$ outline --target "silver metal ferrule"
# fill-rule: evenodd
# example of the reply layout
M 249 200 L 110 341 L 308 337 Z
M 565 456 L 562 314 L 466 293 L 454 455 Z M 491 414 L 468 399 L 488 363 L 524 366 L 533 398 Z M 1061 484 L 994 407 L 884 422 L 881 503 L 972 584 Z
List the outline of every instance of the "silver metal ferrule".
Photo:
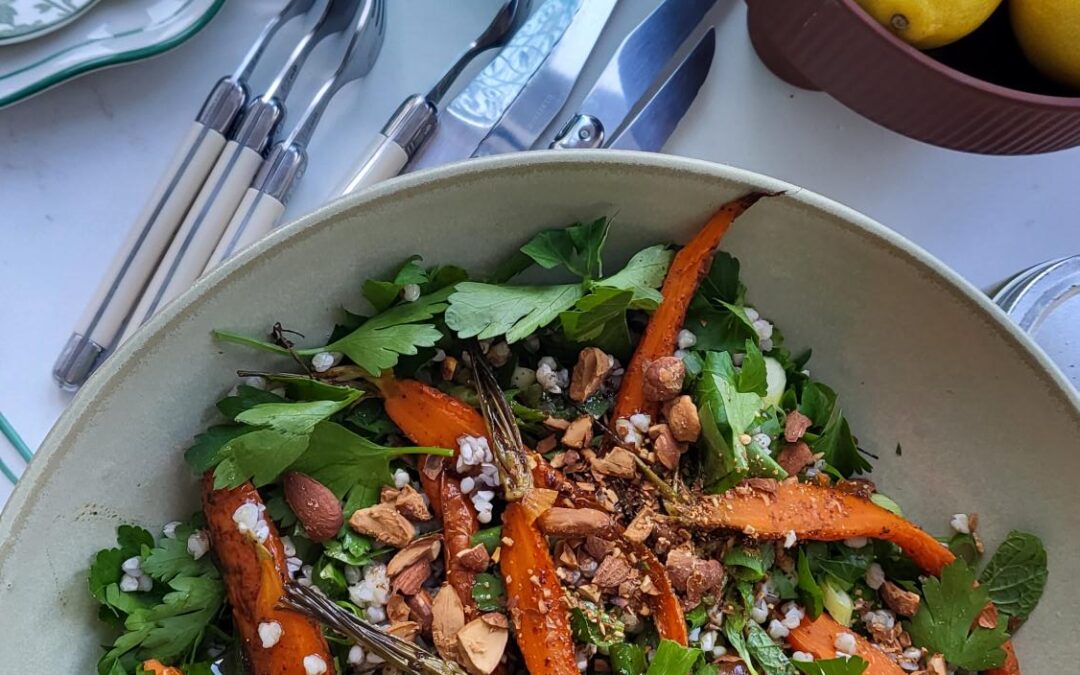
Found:
M 231 140 L 237 141 L 240 146 L 249 148 L 261 154 L 265 150 L 275 131 L 277 126 L 283 119 L 285 115 L 284 104 L 274 96 L 269 99 L 256 99 L 249 104 L 237 129 Z
M 264 162 L 252 183 L 252 187 L 258 191 L 276 199 L 284 205 L 287 204 L 293 188 L 302 176 L 307 166 L 308 159 L 306 151 L 301 145 L 295 143 L 285 146 L 280 143 L 274 146 L 269 156 Z
M 431 134 L 436 125 L 437 109 L 424 95 L 414 94 L 403 102 L 383 127 L 382 134 L 402 148 L 410 159 Z
M 228 132 L 246 101 L 249 93 L 245 84 L 226 76 L 218 81 L 204 103 L 196 119 L 199 123 L 224 135 Z
M 54 365 L 53 376 L 60 387 L 66 390 L 75 390 L 84 383 L 99 362 L 105 351 L 104 347 L 80 334 L 73 332 Z
M 596 117 L 586 114 L 577 114 L 564 126 L 550 146 L 551 149 L 592 149 L 602 147 L 605 140 L 605 131 L 603 123 Z

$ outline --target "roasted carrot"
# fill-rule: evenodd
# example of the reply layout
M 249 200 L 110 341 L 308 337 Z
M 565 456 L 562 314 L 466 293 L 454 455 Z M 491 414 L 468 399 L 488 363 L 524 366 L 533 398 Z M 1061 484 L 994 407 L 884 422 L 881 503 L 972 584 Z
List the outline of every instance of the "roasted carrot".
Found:
M 156 659 L 150 659 L 142 662 L 142 669 L 155 675 L 183 675 L 182 671 L 174 667 L 166 666 Z
M 567 607 L 563 600 L 563 591 L 554 573 L 554 565 L 548 552 L 547 542 L 529 522 L 524 508 L 518 501 L 508 505 L 503 514 L 502 529 L 504 541 L 499 564 L 504 578 L 508 600 L 508 606 L 516 637 L 529 673 L 535 673 L 575 675 L 579 673 L 576 663 Z
M 1017 656 L 1016 657 L 1015 648 L 1010 640 L 1002 646 L 1006 654 L 1006 658 L 1002 665 L 997 668 L 986 671 L 986 675 L 1021 675 L 1021 671 Z
M 683 327 L 688 307 L 702 279 L 707 275 L 716 249 L 721 239 L 735 219 L 765 195 L 755 191 L 723 205 L 685 247 L 674 256 L 662 286 L 663 300 L 647 324 L 643 335 L 625 371 L 612 414 L 612 420 L 629 417 L 635 413 L 642 412 L 657 418 L 658 403 L 646 399 L 644 392 L 644 374 L 650 363 L 660 357 L 669 356 L 675 351 L 677 334 Z
M 835 621 L 824 612 L 814 621 L 808 617 L 796 628 L 789 631 L 788 642 L 793 649 L 809 653 L 817 659 L 831 659 L 836 657 L 837 649 L 835 644 L 838 636 L 844 632 L 854 636 L 857 648 L 857 655 L 867 661 L 869 665 L 862 675 L 904 675 L 905 671 L 892 661 L 887 655 L 864 638 Z
M 464 435 L 486 436 L 486 427 L 479 412 L 457 399 L 419 381 L 384 378 L 378 382 L 387 414 L 413 442 L 425 446 L 457 448 L 457 439 Z M 687 645 L 687 634 L 681 608 L 663 566 L 652 552 L 641 545 L 636 552 L 646 564 L 654 585 L 662 593 L 648 598 L 661 637 Z M 596 506 L 594 496 L 579 491 L 541 456 L 533 453 L 533 478 L 537 487 L 557 490 L 564 494 L 578 507 L 592 507 Z M 437 501 L 425 482 L 425 489 L 434 507 Z M 470 591 L 462 601 L 467 606 L 473 602 Z M 444 516 L 444 531 L 449 534 L 451 527 Z M 472 527 L 476 527 L 475 514 L 470 512 Z M 448 538 L 446 546 L 447 555 L 450 555 L 451 545 Z M 466 504 L 471 508 L 467 499 L 462 499 Z
M 782 539 L 793 531 L 799 540 L 836 541 L 858 537 L 881 539 L 896 543 L 924 571 L 936 575 L 955 558 L 949 549 L 915 525 L 866 499 L 828 487 L 784 481 L 769 488 L 740 486 L 718 495 L 704 495 L 689 506 L 674 505 L 676 519 L 688 526 L 697 528 L 735 530 L 761 539 Z
M 262 545 L 256 543 L 238 530 L 232 516 L 240 506 L 249 503 L 262 505 L 261 498 L 251 482 L 230 490 L 214 490 L 212 474 L 207 474 L 203 481 L 203 505 L 213 550 L 224 580 L 235 623 L 252 675 L 302 675 L 306 673 L 304 659 L 309 656 L 320 657 L 329 669 L 333 663 L 327 644 L 318 625 L 300 614 L 277 608 L 283 589 L 284 578 L 287 573 L 284 549 L 273 523 L 267 519 L 270 534 Z M 277 622 L 282 630 L 280 640 L 271 648 L 264 648 L 258 632 L 259 625 L 265 622 Z M 260 565 L 260 546 L 264 557 L 268 554 L 271 565 Z

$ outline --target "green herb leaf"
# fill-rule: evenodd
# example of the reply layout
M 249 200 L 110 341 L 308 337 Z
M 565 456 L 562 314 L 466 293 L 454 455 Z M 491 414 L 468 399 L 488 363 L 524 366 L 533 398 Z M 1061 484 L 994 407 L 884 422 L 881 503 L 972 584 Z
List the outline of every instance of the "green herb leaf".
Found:
M 552 269 L 561 265 L 571 272 L 585 279 L 596 279 L 602 276 L 601 252 L 609 231 L 610 221 L 606 218 L 601 218 L 589 223 L 580 223 L 567 227 L 546 230 L 536 235 L 519 250 L 546 269 Z
M 757 622 L 749 622 L 747 626 L 747 635 L 746 639 L 747 649 L 755 661 L 767 675 L 793 675 L 795 671 L 790 661 L 784 653 L 782 649 Z
M 324 422 L 317 425 L 304 452 L 288 468 L 306 474 L 323 484 L 341 499 L 349 490 L 360 484 L 375 488 L 392 483 L 389 463 L 391 459 L 408 454 L 431 454 L 443 456 L 452 456 L 452 450 L 437 448 L 409 447 L 384 447 L 364 438 L 333 422 Z
M 559 316 L 564 335 L 572 342 L 597 346 L 607 352 L 621 357 L 630 353 L 632 349 L 630 334 L 626 319 L 626 312 L 630 308 L 634 293 L 630 290 L 622 290 L 614 288 L 597 288 L 595 291 L 579 299 L 573 309 L 562 312 Z
M 485 339 L 505 335 L 507 342 L 512 343 L 522 339 L 555 320 L 561 313 L 570 309 L 584 295 L 580 285 L 533 286 L 501 286 L 463 281 L 449 299 L 450 305 L 446 312 L 446 324 L 462 338 L 475 337 Z
M 737 383 L 737 389 L 741 392 L 754 393 L 764 397 L 767 391 L 766 368 L 764 357 L 761 351 L 753 340 L 748 339 L 745 343 L 745 353 L 741 368 L 738 374 Z
M 338 351 L 344 353 L 357 365 L 369 373 L 376 376 L 396 365 L 401 355 L 416 355 L 418 347 L 433 347 L 442 337 L 442 333 L 432 324 L 424 323 L 447 309 L 446 300 L 453 288 L 447 288 L 419 298 L 414 302 L 397 305 L 369 319 L 353 332 L 321 349 L 307 349 L 300 352 L 308 355 L 322 351 Z
M 1001 647 L 1008 638 L 1005 628 L 1007 620 L 1003 615 L 994 629 L 972 628 L 977 617 L 990 599 L 985 586 L 976 586 L 975 574 L 963 561 L 957 560 L 944 568 L 940 579 L 928 578 L 923 587 L 924 599 L 917 612 L 908 625 L 908 630 L 915 645 L 928 649 L 932 653 L 941 653 L 949 663 L 967 670 L 980 671 L 1001 666 L 1006 654 Z
M 647 675 L 685 675 L 693 669 L 694 665 L 701 657 L 702 653 L 700 649 L 684 647 L 673 641 L 665 639 L 660 642 L 653 659 L 647 671 Z
M 860 675 L 869 667 L 869 663 L 857 656 L 852 657 L 810 661 L 791 661 L 792 665 L 802 673 L 809 675 Z
M 237 437 L 250 432 L 251 428 L 241 425 L 230 424 L 226 425 L 215 425 L 195 437 L 193 445 L 185 453 L 185 460 L 195 473 L 201 474 L 216 466 L 221 460 L 220 451 L 229 442 Z
M 226 418 L 233 419 L 241 413 L 259 404 L 266 403 L 279 403 L 284 402 L 283 398 L 269 391 L 246 385 L 238 385 L 236 394 L 222 399 L 217 404 L 218 409 Z
M 722 625 L 725 636 L 729 644 L 740 657 L 752 675 L 758 675 L 743 633 L 747 623 L 745 611 L 739 610 L 727 615 Z
M 815 427 L 823 427 L 830 418 L 837 399 L 836 393 L 826 385 L 818 382 L 810 381 L 804 386 L 799 404 L 799 411 L 811 419 Z
M 347 597 L 347 582 L 342 571 L 338 567 L 335 561 L 324 556 L 314 567 L 313 581 L 317 587 L 332 598 Z
M 869 462 L 860 453 L 847 421 L 838 407 L 833 407 L 832 414 L 821 435 L 810 444 L 815 453 L 823 453 L 826 462 L 837 469 L 844 477 L 850 477 L 855 474 L 869 472 L 872 468 Z
M 903 511 L 899 504 L 889 497 L 881 493 L 875 492 L 870 497 L 870 501 L 882 508 L 883 508 L 901 517 L 904 517 Z
M 628 643 L 619 643 L 611 646 L 609 650 L 612 670 L 616 675 L 644 675 L 647 663 L 644 649 L 636 644 Z
M 693 609 L 685 613 L 684 617 L 690 629 L 699 628 L 705 625 L 708 621 L 708 609 L 704 602 L 699 604 Z
M 728 551 L 723 558 L 723 563 L 728 570 L 735 578 L 745 581 L 758 581 L 764 578 L 774 562 L 775 551 L 771 543 L 760 546 L 737 546 Z
M 378 312 L 383 311 L 391 306 L 398 298 L 404 286 L 410 284 L 422 285 L 428 281 L 428 274 L 418 263 L 423 259 L 416 254 L 404 262 L 391 281 L 384 281 L 369 279 L 363 284 L 362 291 L 364 296 Z
M 501 542 L 501 526 L 496 526 L 479 530 L 470 537 L 470 546 L 474 546 L 478 544 L 483 544 L 489 555 L 494 553 L 495 549 L 498 548 Z
M 694 332 L 697 339 L 694 349 L 702 351 L 735 352 L 742 350 L 746 340 L 758 341 L 757 333 L 742 307 L 721 302 L 718 308 L 696 298 L 689 308 L 685 325 Z
M 153 537 L 146 529 L 129 525 L 120 525 L 117 530 L 117 547 L 99 551 L 95 555 L 88 573 L 88 584 L 91 595 L 115 614 L 128 613 L 140 605 L 126 601 L 134 598 L 129 594 L 119 592 L 118 584 L 124 574 L 120 566 L 127 559 L 140 555 L 144 546 L 153 546 Z M 113 590 L 111 598 L 109 592 L 110 586 Z
M 716 251 L 708 275 L 703 279 L 699 289 L 698 294 L 714 304 L 726 303 L 739 305 L 743 304 L 746 289 L 739 280 L 740 270 L 740 263 L 735 257 L 724 251 Z
M 187 540 L 192 531 L 190 527 L 182 526 L 177 528 L 175 539 L 163 538 L 147 552 L 142 561 L 141 570 L 156 580 L 166 583 L 179 576 L 218 578 L 218 571 L 207 555 L 197 561 L 187 552 Z
M 498 611 L 505 606 L 506 601 L 504 584 L 501 578 L 489 573 L 481 573 L 476 575 L 472 591 L 472 596 L 477 605 L 477 609 L 482 612 Z
M 980 576 L 981 587 L 985 589 L 997 608 L 1003 613 L 1021 620 L 1026 619 L 1038 603 L 1044 591 L 1047 579 L 1047 553 L 1040 539 L 1033 534 L 1012 530 L 994 554 Z
M 804 552 L 800 549 L 797 564 L 797 588 L 803 603 L 811 617 L 816 619 L 821 613 L 823 609 L 823 592 L 811 572 L 809 560 Z
M 632 309 L 654 310 L 662 300 L 662 296 L 657 290 L 662 284 L 675 253 L 663 245 L 658 245 L 644 249 L 633 256 L 622 270 L 611 276 L 593 283 L 593 287 L 603 287 L 633 291 L 633 297 L 630 305 Z
M 582 608 L 575 607 L 570 609 L 570 623 L 573 637 L 576 642 L 595 645 L 602 648 L 608 648 L 616 644 L 621 644 L 625 638 L 625 631 L 622 623 L 604 614 L 591 619 Z

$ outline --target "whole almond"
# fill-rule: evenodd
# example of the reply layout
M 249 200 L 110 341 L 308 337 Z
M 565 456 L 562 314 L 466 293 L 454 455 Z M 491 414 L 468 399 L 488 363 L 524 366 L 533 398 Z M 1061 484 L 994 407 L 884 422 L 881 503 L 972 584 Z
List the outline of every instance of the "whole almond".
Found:
M 343 513 L 337 497 L 324 485 L 307 475 L 296 472 L 286 473 L 283 479 L 283 489 L 285 500 L 298 518 L 309 538 L 316 542 L 323 542 L 336 536 L 343 523 Z

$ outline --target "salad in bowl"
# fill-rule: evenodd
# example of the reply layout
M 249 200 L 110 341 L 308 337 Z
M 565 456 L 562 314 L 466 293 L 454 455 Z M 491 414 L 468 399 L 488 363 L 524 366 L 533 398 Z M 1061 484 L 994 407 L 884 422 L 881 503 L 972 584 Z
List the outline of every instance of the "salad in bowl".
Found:
M 370 308 L 365 315 L 347 313 L 326 341 L 308 339 L 301 326 L 273 325 L 264 337 L 217 330 L 216 339 L 280 355 L 282 371 L 239 371 L 237 386 L 216 404 L 221 418 L 192 441 L 184 459 L 200 481 L 202 510 L 171 522 L 123 526 L 89 564 L 89 590 L 114 635 L 97 665 L 100 675 L 239 673 L 614 673 L 630 675 L 870 675 L 1022 672 L 1010 639 L 1035 608 L 1047 580 L 1047 555 L 1037 535 L 1014 530 L 995 552 L 984 551 L 972 503 L 941 515 L 942 539 L 917 526 L 869 477 L 876 456 L 893 448 L 864 448 L 842 411 L 843 396 L 810 373 L 810 352 L 794 353 L 740 280 L 740 262 L 717 247 L 731 225 L 766 194 L 751 193 L 722 206 L 685 245 L 661 243 L 644 248 L 613 273 L 602 264 L 605 241 L 618 224 L 607 218 L 540 232 L 485 278 L 455 266 L 426 266 L 418 255 L 403 262 L 390 279 L 368 279 L 360 289 Z

